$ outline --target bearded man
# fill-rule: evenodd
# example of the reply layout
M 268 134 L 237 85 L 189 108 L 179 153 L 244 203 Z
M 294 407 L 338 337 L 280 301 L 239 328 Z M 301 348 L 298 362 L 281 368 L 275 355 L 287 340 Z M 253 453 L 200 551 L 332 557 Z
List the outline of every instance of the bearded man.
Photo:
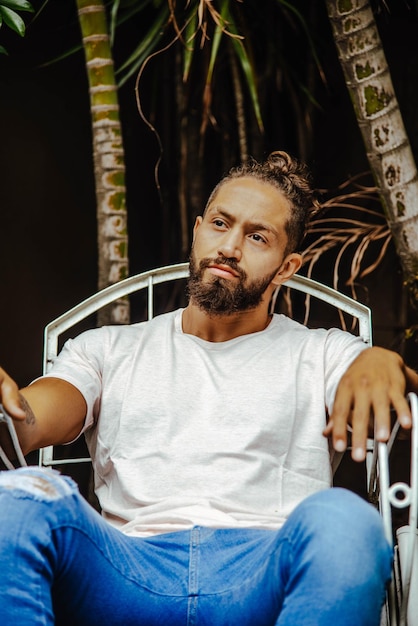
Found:
M 363 461 L 370 415 L 374 415 L 376 436 L 381 441 L 388 439 L 392 407 L 403 427 L 410 428 L 411 417 L 404 393 L 418 390 L 418 376 L 390 351 L 365 346 L 360 339 L 339 330 L 310 330 L 282 315 L 271 314 L 269 304 L 273 292 L 301 268 L 300 246 L 312 212 L 318 208 L 304 167 L 284 152 L 275 152 L 263 163 L 252 162 L 231 171 L 212 192 L 203 215 L 196 219 L 190 264 L 189 305 L 140 324 L 91 330 L 66 343 L 51 372 L 20 391 L 8 375 L 0 369 L 0 398 L 13 418 L 25 453 L 40 446 L 70 442 L 84 432 L 92 458 L 101 516 L 88 506 L 71 480 L 50 470 L 31 468 L 2 473 L 0 480 L 1 623 L 25 625 L 42 624 L 94 625 L 321 626 L 377 626 L 391 567 L 391 555 L 377 511 L 354 494 L 331 486 L 329 438 L 337 451 L 345 450 L 347 425 L 352 425 L 353 458 Z

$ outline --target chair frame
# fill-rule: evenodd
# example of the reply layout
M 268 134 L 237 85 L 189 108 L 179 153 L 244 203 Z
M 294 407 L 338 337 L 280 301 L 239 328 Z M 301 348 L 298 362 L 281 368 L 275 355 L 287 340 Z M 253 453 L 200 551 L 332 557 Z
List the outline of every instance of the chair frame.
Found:
M 388 601 L 386 607 L 386 624 L 393 626 L 418 626 L 418 616 L 416 600 L 413 611 L 410 606 L 411 584 L 412 576 L 418 566 L 418 533 L 417 529 L 418 513 L 418 396 L 414 393 L 409 393 L 408 398 L 412 415 L 410 483 L 400 482 L 390 484 L 389 457 L 392 447 L 400 428 L 399 423 L 395 424 L 388 444 L 379 442 L 376 447 L 374 468 L 375 468 L 375 480 L 380 492 L 379 507 L 383 520 L 387 540 L 393 547 L 392 515 L 391 507 L 400 508 L 409 507 L 409 516 L 408 525 L 402 528 L 406 532 L 405 544 L 405 552 L 401 554 L 399 546 L 395 546 L 394 565 L 394 570 L 391 584 L 388 591 Z

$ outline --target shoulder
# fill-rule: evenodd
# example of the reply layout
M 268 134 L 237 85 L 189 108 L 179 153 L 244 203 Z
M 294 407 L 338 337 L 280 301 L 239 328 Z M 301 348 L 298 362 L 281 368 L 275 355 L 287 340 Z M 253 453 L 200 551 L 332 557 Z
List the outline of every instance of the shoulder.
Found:
M 285 315 L 275 313 L 272 318 L 272 322 L 269 327 L 275 332 L 284 332 L 299 333 L 311 337 L 316 337 L 346 340 L 352 339 L 362 341 L 359 337 L 348 331 L 335 327 L 326 328 L 322 327 L 313 328 L 295 320 L 290 318 Z
M 313 346 L 322 346 L 325 351 L 337 352 L 339 353 L 348 349 L 358 353 L 366 348 L 367 346 L 360 337 L 349 332 L 338 328 L 310 328 L 284 315 L 279 314 L 275 314 L 269 329 L 274 336 L 283 338 L 292 343 L 296 343 L 309 344 Z
M 131 324 L 106 326 L 85 331 L 68 342 L 71 343 L 88 346 L 98 345 L 104 346 L 122 342 L 130 342 L 134 341 L 142 335 L 159 331 L 164 327 L 169 327 L 173 325 L 177 311 L 173 311 L 165 314 L 158 315 L 150 320 Z
M 307 326 L 282 314 L 274 314 L 270 325 L 267 329 L 274 335 L 302 341 L 315 340 L 325 341 L 326 337 L 329 332 L 326 328 L 316 328 L 314 329 Z
M 162 326 L 174 326 L 175 312 L 169 314 L 156 317 L 150 321 L 127 325 L 105 326 L 85 331 L 77 336 L 66 341 L 59 355 L 53 359 L 54 373 L 70 367 L 97 372 L 101 372 L 105 364 L 110 365 L 126 359 L 126 355 L 131 354 L 145 345 L 150 343 L 153 337 L 157 337 L 157 342 L 163 340 L 159 338 L 164 335 L 161 331 Z
M 274 313 L 272 317 L 272 321 L 269 327 L 274 330 L 284 331 L 305 332 L 311 332 L 312 330 L 305 325 L 283 314 Z

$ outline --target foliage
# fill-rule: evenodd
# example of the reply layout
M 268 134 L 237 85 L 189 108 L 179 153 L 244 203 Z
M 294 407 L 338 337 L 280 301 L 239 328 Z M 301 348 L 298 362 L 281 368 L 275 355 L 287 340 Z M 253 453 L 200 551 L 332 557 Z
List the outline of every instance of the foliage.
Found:
M 203 83 L 202 95 L 204 126 L 210 119 L 210 107 L 216 66 L 225 62 L 223 46 L 231 45 L 246 84 L 258 126 L 262 130 L 263 124 L 259 98 L 261 60 L 269 70 L 280 56 L 279 68 L 290 73 L 280 45 L 280 33 L 276 44 L 272 43 L 273 28 L 269 33 L 270 37 L 266 36 L 271 24 L 277 23 L 277 14 L 285 26 L 305 37 L 313 58 L 319 63 L 308 25 L 303 15 L 293 3 L 283 0 L 269 1 L 261 13 L 256 0 L 244 2 L 240 0 L 189 0 L 177 3 L 173 0 L 113 0 L 111 12 L 111 32 L 113 41 L 117 26 L 121 26 L 138 14 L 145 15 L 146 30 L 138 35 L 138 44 L 118 70 L 120 86 L 136 74 L 151 57 L 179 43 L 182 49 L 181 74 L 184 83 L 196 78 L 192 65 L 198 64 Z M 300 88 L 309 93 L 301 81 L 296 78 Z M 262 49 L 265 49 L 265 56 L 258 58 Z M 257 39 L 261 40 L 266 46 L 259 45 Z M 257 37 L 253 36 L 257 28 Z
M 24 36 L 26 28 L 25 23 L 17 11 L 35 12 L 32 6 L 27 0 L 0 0 L 0 28 L 5 25 L 14 31 L 20 36 Z M 7 53 L 4 47 L 0 45 L 0 53 Z
M 116 75 L 120 86 L 130 85 L 134 79 L 139 114 L 156 137 L 160 155 L 155 168 L 157 188 L 161 193 L 161 206 L 173 239 L 166 244 L 170 248 L 164 261 L 186 257 L 190 244 L 189 236 L 195 216 L 200 213 L 208 192 L 216 180 L 233 165 L 247 160 L 250 155 L 260 158 L 270 149 L 269 142 L 286 144 L 277 134 L 297 135 L 296 144 L 287 147 L 306 161 L 312 145 L 306 128 L 312 107 L 316 105 L 311 84 L 313 68 L 318 78 L 322 73 L 307 17 L 312 9 L 300 10 L 298 1 L 267 0 L 261 12 L 258 0 L 182 0 L 118 0 L 110 3 L 112 36 L 115 40 Z M 126 41 L 138 42 L 127 51 Z M 122 39 L 124 44 L 122 53 L 118 47 Z
M 379 196 L 377 187 L 362 183 L 363 178 L 369 179 L 369 173 L 365 172 L 349 179 L 334 189 L 321 190 L 321 210 L 314 215 L 307 231 L 304 248 L 302 252 L 303 262 L 301 273 L 311 278 L 319 278 L 320 282 L 330 283 L 338 291 L 348 294 L 355 299 L 366 302 L 364 279 L 377 269 L 384 258 L 392 241 L 392 235 L 380 206 Z M 290 289 L 283 289 L 281 295 L 286 313 L 293 318 L 295 305 L 295 293 Z M 311 312 L 311 297 L 305 296 L 301 320 L 305 324 L 309 323 Z M 340 310 L 339 314 L 341 327 L 347 329 L 349 324 Z M 355 325 L 353 318 L 352 323 L 352 331 Z
M 157 107 L 145 115 L 141 92 L 141 81 L 149 63 L 153 63 L 153 70 L 162 82 L 164 64 L 155 65 L 156 59 L 169 51 L 173 58 L 181 53 L 174 67 L 180 66 L 181 71 L 173 72 L 173 63 L 169 64 L 173 87 L 172 98 L 166 103 L 174 109 L 174 116 L 184 116 L 183 125 L 177 119 L 177 143 L 183 144 L 179 161 L 179 199 L 183 255 L 188 251 L 190 226 L 205 196 L 192 198 L 186 182 L 182 190 L 182 177 L 188 182 L 197 178 L 203 167 L 208 130 L 220 134 L 229 144 L 238 145 L 223 169 L 238 161 L 245 161 L 258 143 L 251 139 L 257 133 L 263 138 L 266 117 L 269 113 L 266 85 L 284 85 L 293 106 L 292 114 L 301 137 L 309 143 L 309 106 L 318 107 L 315 97 L 315 88 L 302 61 L 310 57 L 311 65 L 324 85 L 325 79 L 318 52 L 313 24 L 309 20 L 309 9 L 298 10 L 298 3 L 279 0 L 265 3 L 262 12 L 256 2 L 233 0 L 192 0 L 177 3 L 173 0 L 114 0 L 112 4 L 111 32 L 114 39 L 116 29 L 137 15 L 145 16 L 146 31 L 139 35 L 138 44 L 118 69 L 119 83 L 124 84 L 135 75 L 138 109 L 143 119 L 157 136 L 161 152 L 171 149 L 166 136 L 162 141 L 156 129 Z M 391 238 L 379 201 L 376 187 L 366 187 L 352 178 L 332 193 L 326 194 L 321 215 L 312 225 L 304 258 L 306 272 L 311 275 L 322 255 L 335 250 L 333 281 L 335 288 L 341 288 L 341 267 L 351 267 L 348 275 L 343 280 L 356 298 L 356 284 L 378 266 L 384 255 Z M 216 90 L 224 95 L 222 105 L 236 121 L 236 139 L 232 139 L 230 126 L 225 133 L 226 116 L 219 104 Z M 191 119 L 198 109 L 200 115 L 198 133 L 191 130 Z M 297 37 L 299 49 L 305 50 L 305 55 L 297 56 L 291 44 L 291 37 Z M 300 140 L 297 151 L 303 161 L 307 156 L 307 149 Z M 248 112 L 250 104 L 257 127 L 251 124 Z M 180 136 L 185 125 L 193 139 Z M 203 193 L 204 182 L 200 177 L 199 186 Z M 191 159 L 201 167 L 190 166 Z M 258 144 L 264 149 L 264 140 Z
M 339 185 L 337 190 L 328 190 L 323 192 L 322 211 L 313 219 L 307 234 L 308 242 L 303 253 L 306 274 L 311 277 L 316 264 L 323 255 L 332 250 L 337 251 L 333 265 L 333 285 L 335 289 L 341 289 L 341 271 L 343 266 L 347 275 L 343 280 L 350 289 L 352 297 L 357 298 L 356 284 L 377 268 L 384 256 L 391 239 L 391 233 L 380 207 L 377 187 L 360 184 L 361 174 Z

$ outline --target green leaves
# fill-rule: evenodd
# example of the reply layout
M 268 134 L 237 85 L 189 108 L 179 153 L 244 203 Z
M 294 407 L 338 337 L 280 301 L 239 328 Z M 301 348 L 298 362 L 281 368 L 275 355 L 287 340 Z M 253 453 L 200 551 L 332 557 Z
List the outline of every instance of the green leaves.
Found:
M 34 12 L 32 5 L 26 0 L 0 0 L 0 27 L 4 24 L 21 36 L 24 36 L 25 32 L 25 24 L 23 20 L 17 12 L 18 11 Z M 0 52 L 7 52 L 2 48 L 0 47 Z
M 256 72 L 246 44 L 243 38 L 235 14 L 240 17 L 240 7 L 235 0 L 218 0 L 213 2 L 206 0 L 190 0 L 177 6 L 172 0 L 137 0 L 133 2 L 113 0 L 111 8 L 110 33 L 113 42 L 116 28 L 134 15 L 147 11 L 146 18 L 148 25 L 146 32 L 139 34 L 137 46 L 117 71 L 119 87 L 125 83 L 133 74 L 137 73 L 143 64 L 162 46 L 167 45 L 167 38 L 172 36 L 171 43 L 174 44 L 176 40 L 182 47 L 183 82 L 189 81 L 192 65 L 202 63 L 202 48 L 209 50 L 206 56 L 208 60 L 206 67 L 202 66 L 200 71 L 205 73 L 205 83 L 204 108 L 210 104 L 213 76 L 221 45 L 225 40 L 231 40 L 232 45 L 248 89 L 259 128 L 263 127 L 257 89 Z
M 24 11 L 34 12 L 32 5 L 26 0 L 2 0 L 0 3 L 0 7 L 6 7 L 12 10 L 17 11 L 17 10 Z
M 161 6 L 156 7 L 156 14 L 146 33 L 140 40 L 138 45 L 129 57 L 117 71 L 121 76 L 118 82 L 119 86 L 123 85 L 128 79 L 131 76 L 138 71 L 141 66 L 153 53 L 164 34 L 168 23 L 170 14 L 168 5 L 164 2 Z
M 223 9 L 225 12 L 225 17 L 231 31 L 231 40 L 248 88 L 257 122 L 261 132 L 263 129 L 263 124 L 258 95 L 256 72 L 253 64 L 248 53 L 248 49 L 244 44 L 245 40 L 243 36 L 238 37 L 233 35 L 238 33 L 238 27 L 229 11 L 228 3 L 225 2 L 225 5 Z

